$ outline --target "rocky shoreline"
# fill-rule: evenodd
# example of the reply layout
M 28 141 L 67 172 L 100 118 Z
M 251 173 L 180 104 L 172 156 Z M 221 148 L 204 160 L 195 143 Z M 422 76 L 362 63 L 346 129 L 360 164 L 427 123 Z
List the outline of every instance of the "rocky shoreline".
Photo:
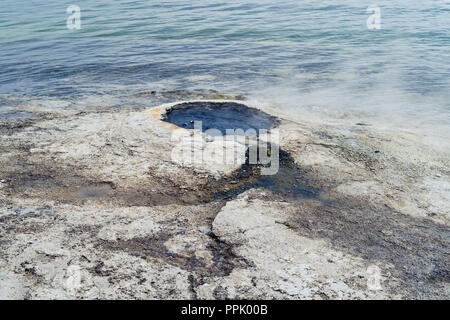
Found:
M 405 299 L 450 298 L 449 220 L 450 206 L 450 148 L 437 149 L 430 146 L 417 134 L 355 123 L 317 121 L 313 119 L 296 119 L 275 109 L 253 105 L 279 118 L 280 148 L 290 157 L 283 175 L 276 177 L 283 183 L 299 183 L 311 192 L 312 196 L 290 197 L 285 189 L 281 192 L 257 183 L 258 172 L 242 172 L 240 167 L 191 166 L 172 161 L 172 151 L 176 144 L 172 137 L 174 126 L 161 120 L 174 103 L 141 110 L 106 110 L 64 115 L 51 114 L 27 120 L 0 122 L 0 298 L 27 299 L 234 299 Z M 374 289 L 368 286 L 374 268 L 380 272 L 380 288 Z M 73 286 L 73 269 L 79 281 Z

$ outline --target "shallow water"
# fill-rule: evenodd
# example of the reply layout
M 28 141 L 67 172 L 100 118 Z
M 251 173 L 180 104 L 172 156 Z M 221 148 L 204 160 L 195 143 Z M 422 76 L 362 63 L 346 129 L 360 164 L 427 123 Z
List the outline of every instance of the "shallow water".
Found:
M 55 0 L 19 1 L 3 0 L 0 16 L 0 118 L 24 118 L 45 112 L 63 112 L 95 110 L 101 108 L 139 108 L 181 98 L 178 90 L 184 90 L 186 97 L 196 97 L 198 90 L 209 89 L 231 94 L 245 94 L 249 99 L 275 106 L 295 116 L 308 112 L 335 117 L 380 117 L 384 122 L 415 129 L 449 128 L 450 74 L 450 3 L 446 1 L 415 2 L 403 0 L 377 2 L 381 10 L 381 30 L 369 30 L 365 22 L 371 14 L 366 11 L 369 4 L 354 0 L 332 1 L 255 0 L 233 3 L 211 0 L 202 0 L 193 4 L 189 1 L 139 2 L 128 0 L 118 2 L 77 0 L 72 2 L 81 8 L 81 30 L 70 30 L 66 28 L 67 5 Z M 161 96 L 141 96 L 142 91 L 157 91 Z

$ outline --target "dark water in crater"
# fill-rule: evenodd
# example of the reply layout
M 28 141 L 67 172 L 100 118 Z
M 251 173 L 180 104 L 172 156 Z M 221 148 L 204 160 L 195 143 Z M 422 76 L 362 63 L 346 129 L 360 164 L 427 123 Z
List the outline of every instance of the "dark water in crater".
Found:
M 197 129 L 209 134 L 211 129 L 219 130 L 223 135 L 227 134 L 227 129 L 242 129 L 241 135 L 250 136 L 254 135 L 251 129 L 255 129 L 257 134 L 262 129 L 270 129 L 277 126 L 279 119 L 260 110 L 249 107 L 243 104 L 231 102 L 193 102 L 177 104 L 168 112 L 164 120 L 165 121 L 187 129 Z M 253 188 L 264 188 L 270 191 L 275 195 L 285 200 L 296 200 L 318 196 L 318 191 L 308 186 L 301 176 L 302 170 L 295 163 L 290 155 L 277 147 L 278 154 L 271 155 L 270 160 L 278 162 L 276 174 L 266 175 L 261 173 L 261 169 L 264 165 L 260 163 L 249 163 L 249 151 L 247 153 L 247 161 L 233 178 L 241 182 L 241 186 L 236 188 L 232 187 L 229 192 L 220 192 L 215 196 L 219 198 L 233 196 Z M 272 145 L 258 143 L 258 148 L 267 148 L 266 152 L 273 152 Z M 201 128 L 194 126 L 197 121 L 203 122 Z M 272 166 L 274 163 L 266 163 L 265 166 Z M 249 149 L 257 147 L 252 144 Z M 225 180 L 223 184 L 229 184 Z
M 219 130 L 222 135 L 228 134 L 255 135 L 262 129 L 272 129 L 277 122 L 276 118 L 266 113 L 254 108 L 250 108 L 242 104 L 231 102 L 194 102 L 192 103 L 184 103 L 176 105 L 172 109 L 166 116 L 165 121 L 187 129 L 201 129 L 202 132 L 206 132 L 212 135 L 220 135 Z M 196 127 L 195 122 L 201 122 L 201 128 Z M 233 133 L 229 130 L 235 131 L 237 129 L 243 129 L 242 133 L 237 131 Z

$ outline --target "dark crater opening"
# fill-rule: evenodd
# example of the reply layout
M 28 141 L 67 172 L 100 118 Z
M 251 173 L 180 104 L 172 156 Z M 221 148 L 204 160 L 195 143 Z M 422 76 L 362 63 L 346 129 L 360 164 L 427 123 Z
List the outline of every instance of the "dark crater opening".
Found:
M 242 129 L 244 132 L 250 129 L 255 129 L 257 133 L 262 129 L 270 129 L 276 126 L 278 122 L 277 118 L 255 108 L 251 108 L 245 105 L 233 102 L 193 102 L 191 103 L 183 103 L 173 106 L 167 113 L 163 121 L 171 123 L 183 128 L 190 129 L 194 129 L 194 121 L 202 121 L 202 131 L 204 132 L 210 129 L 218 129 L 224 136 L 227 129 Z
M 202 131 L 204 132 L 210 129 L 218 129 L 224 136 L 227 129 L 241 129 L 245 131 L 241 134 L 250 135 L 247 129 L 255 129 L 258 135 L 260 129 L 270 129 L 276 127 L 279 123 L 279 119 L 260 110 L 241 104 L 233 102 L 204 102 L 181 103 L 174 106 L 167 112 L 163 121 L 168 122 L 187 129 L 196 129 L 193 121 L 202 121 Z M 225 178 L 218 182 L 218 186 L 214 190 L 213 199 L 220 199 L 233 197 L 249 189 L 262 187 L 272 192 L 285 200 L 296 200 L 317 197 L 318 191 L 308 186 L 306 182 L 301 179 L 302 171 L 287 152 L 280 149 L 276 159 L 279 163 L 279 169 L 275 175 L 261 175 L 260 168 L 267 165 L 261 165 L 258 157 L 258 164 L 249 164 L 249 149 L 246 154 L 247 162 L 231 177 Z M 271 152 L 271 145 L 267 144 L 267 152 Z

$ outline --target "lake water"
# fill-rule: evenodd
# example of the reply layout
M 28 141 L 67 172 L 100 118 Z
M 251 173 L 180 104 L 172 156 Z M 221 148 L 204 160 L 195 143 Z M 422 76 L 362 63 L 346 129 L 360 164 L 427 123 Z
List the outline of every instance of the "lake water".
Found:
M 377 117 L 385 122 L 410 128 L 440 128 L 442 134 L 450 130 L 450 1 L 440 0 L 415 1 L 399 0 L 371 2 L 353 0 L 317 1 L 280 0 L 236 1 L 148 1 L 74 0 L 70 3 L 52 0 L 42 1 L 2 0 L 0 12 L 0 117 L 16 119 L 49 112 L 65 112 L 106 108 L 139 108 L 192 95 L 203 90 L 212 90 L 231 95 L 243 94 L 250 99 L 298 114 L 309 112 L 338 117 L 349 115 L 356 118 Z M 77 5 L 81 10 L 81 30 L 69 30 L 66 25 L 68 5 Z M 366 20 L 373 14 L 366 9 L 374 5 L 380 7 L 381 29 L 368 29 Z M 151 91 L 160 93 L 152 96 L 143 93 Z

